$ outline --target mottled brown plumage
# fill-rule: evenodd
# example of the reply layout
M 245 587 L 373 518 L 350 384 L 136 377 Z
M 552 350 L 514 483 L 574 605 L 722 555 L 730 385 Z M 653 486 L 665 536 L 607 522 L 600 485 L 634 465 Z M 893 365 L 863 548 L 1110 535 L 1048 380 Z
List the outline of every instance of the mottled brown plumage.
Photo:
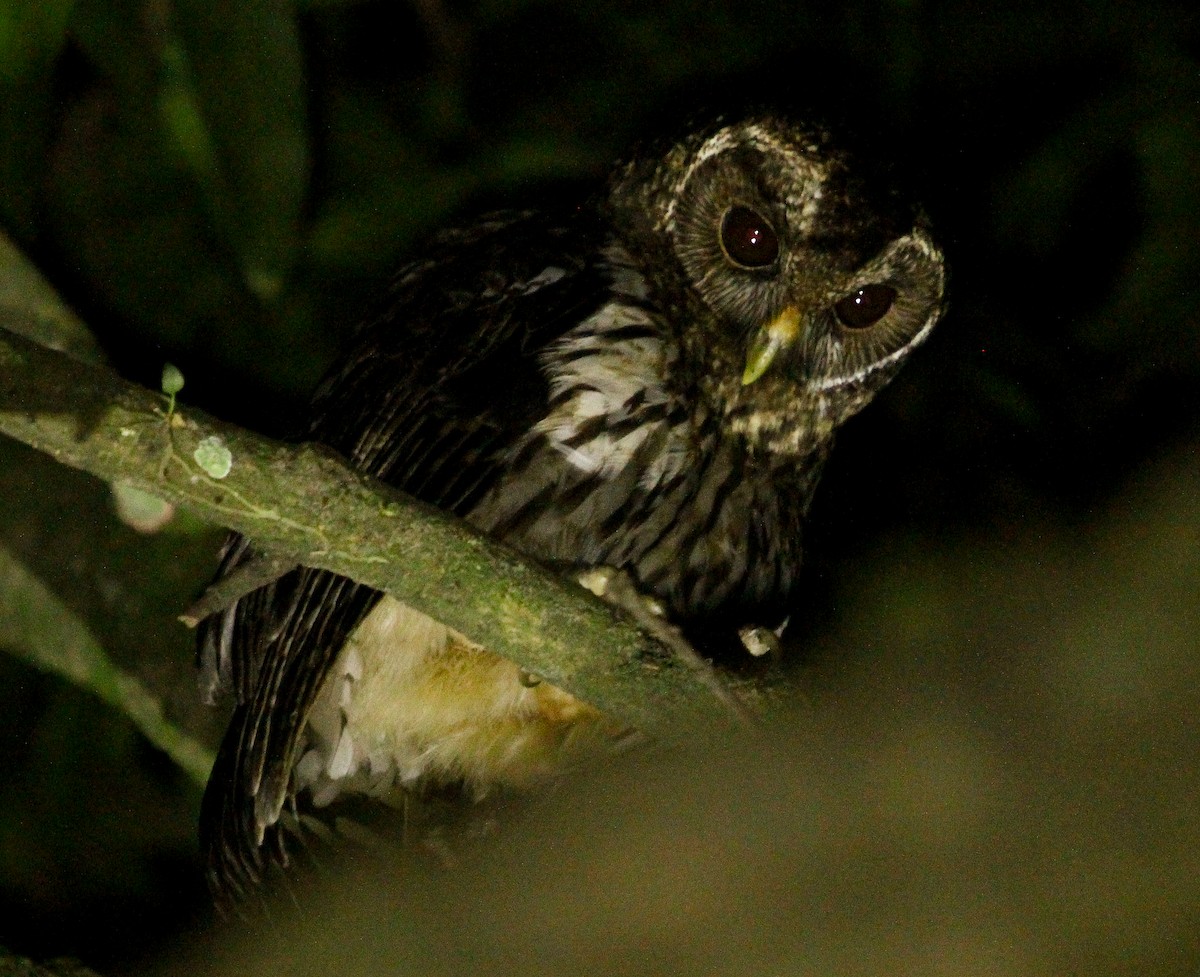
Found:
M 800 562 L 802 525 L 836 428 L 884 386 L 942 313 L 943 259 L 917 211 L 892 192 L 863 183 L 849 157 L 821 130 L 764 116 L 706 125 L 665 148 L 640 152 L 616 169 L 605 192 L 585 206 L 559 213 L 526 212 L 495 215 L 435 239 L 419 260 L 401 271 L 382 307 L 316 396 L 309 436 L 341 451 L 355 464 L 491 533 L 546 564 L 573 574 L 603 565 L 624 571 L 694 637 L 732 635 L 741 624 L 778 622 L 789 610 Z M 517 668 L 371 590 L 324 572 L 302 569 L 246 597 L 205 625 L 200 649 L 210 691 L 232 691 L 239 702 L 205 798 L 202 827 L 211 880 L 220 894 L 241 892 L 287 856 L 277 822 L 289 796 L 322 803 L 346 790 L 378 795 L 419 783 L 463 781 L 478 789 L 536 779 L 617 730 L 599 714 L 555 689 L 523 686 Z M 244 559 L 249 546 L 234 539 L 224 569 Z

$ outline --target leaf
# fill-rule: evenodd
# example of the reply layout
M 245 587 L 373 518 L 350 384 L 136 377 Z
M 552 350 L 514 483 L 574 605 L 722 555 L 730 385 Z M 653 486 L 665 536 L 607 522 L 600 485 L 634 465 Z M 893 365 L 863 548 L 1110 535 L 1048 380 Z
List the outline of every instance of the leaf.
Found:
M 172 398 L 182 390 L 185 384 L 185 379 L 181 371 L 174 364 L 166 363 L 163 367 L 161 378 L 161 391 Z
M 281 0 L 179 0 L 174 9 L 178 47 L 166 46 L 174 66 L 174 136 L 203 167 L 210 138 L 218 173 L 207 191 L 220 197 L 218 208 L 225 218 L 246 284 L 253 293 L 268 301 L 277 297 L 296 257 L 301 213 L 307 191 L 308 165 L 303 70 L 298 32 L 291 4 Z M 189 83 L 194 86 L 194 103 L 184 96 Z
M 0 216 L 25 239 L 33 238 L 37 182 L 43 166 L 54 106 L 52 79 L 53 66 L 64 44 L 73 0 L 0 0 Z
M 169 755 L 197 783 L 204 784 L 212 763 L 212 753 L 165 719 L 159 700 L 136 679 L 114 665 L 86 626 L 46 587 L 7 550 L 0 547 L 0 643 L 34 666 L 58 675 L 91 692 L 126 715 L 149 741 Z
M 16 321 L 26 323 L 22 334 L 42 344 L 67 353 L 75 358 L 93 362 L 103 362 L 103 356 L 95 340 L 84 324 L 66 305 L 33 265 L 4 233 L 0 231 L 0 306 L 23 314 L 19 320 L 8 320 L 10 328 Z
M 200 192 L 179 168 L 166 165 L 160 131 L 145 123 L 155 110 L 145 93 L 99 92 L 90 93 L 68 109 L 65 122 L 51 154 L 47 206 L 57 241 L 70 262 L 93 284 L 93 297 L 115 312 L 128 331 L 125 340 L 171 348 L 208 336 L 222 349 L 236 346 L 224 329 L 228 316 L 262 327 L 231 266 L 204 224 Z
M 0 84 L 11 84 L 40 78 L 47 67 L 53 63 L 65 41 L 67 26 L 74 0 L 39 0 L 35 3 L 28 0 L 0 0 Z

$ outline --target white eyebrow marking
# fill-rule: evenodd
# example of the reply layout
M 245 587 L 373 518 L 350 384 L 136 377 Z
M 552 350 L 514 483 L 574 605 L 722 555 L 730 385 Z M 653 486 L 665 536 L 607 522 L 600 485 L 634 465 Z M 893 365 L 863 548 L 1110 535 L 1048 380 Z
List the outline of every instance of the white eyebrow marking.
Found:
M 803 235 L 817 212 L 829 172 L 827 165 L 813 156 L 817 147 L 809 147 L 808 152 L 780 139 L 777 133 L 760 123 L 740 127 L 728 126 L 721 129 L 702 144 L 673 187 L 671 198 L 659 223 L 659 229 L 673 233 L 675 229 L 675 210 L 686 186 L 698 168 L 711 159 L 741 144 L 748 143 L 763 152 L 768 152 L 786 161 L 785 171 L 791 175 L 788 189 L 793 191 L 784 194 L 782 201 L 788 211 L 796 216 L 799 232 Z

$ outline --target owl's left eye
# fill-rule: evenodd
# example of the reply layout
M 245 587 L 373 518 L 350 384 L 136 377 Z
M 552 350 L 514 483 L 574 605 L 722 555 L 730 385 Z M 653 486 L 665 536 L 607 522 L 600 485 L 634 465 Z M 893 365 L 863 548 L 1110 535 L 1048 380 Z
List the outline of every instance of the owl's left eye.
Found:
M 720 230 L 720 240 L 723 251 L 733 264 L 746 268 L 762 268 L 774 262 L 779 253 L 779 242 L 776 233 L 765 219 L 749 208 L 739 205 L 731 208 L 724 216 Z
M 891 286 L 880 284 L 867 284 L 835 304 L 834 309 L 843 326 L 853 329 L 864 329 L 875 324 L 890 310 L 897 296 L 896 290 Z

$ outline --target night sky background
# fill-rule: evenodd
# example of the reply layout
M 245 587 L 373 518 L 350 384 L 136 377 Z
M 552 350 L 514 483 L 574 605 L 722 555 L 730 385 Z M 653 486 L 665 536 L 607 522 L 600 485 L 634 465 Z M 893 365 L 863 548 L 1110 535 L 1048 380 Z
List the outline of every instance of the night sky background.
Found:
M 844 2 L 833 7 L 765 1 L 560 4 L 535 0 L 247 0 L 0 0 L 0 226 L 86 322 L 115 370 L 154 389 L 167 360 L 184 371 L 183 402 L 277 437 L 293 432 L 309 393 L 390 274 L 434 230 L 480 209 L 586 197 L 619 154 L 707 106 L 771 105 L 828 120 L 894 166 L 894 177 L 925 204 L 951 265 L 950 314 L 877 403 L 845 427 L 813 508 L 804 581 L 789 652 L 819 709 L 841 710 L 857 681 L 877 690 L 871 709 L 956 709 L 1032 741 L 1040 667 L 1095 679 L 1065 682 L 1083 717 L 1106 695 L 1112 728 L 1062 769 L 1119 769 L 1136 795 L 1137 770 L 1114 755 L 1195 756 L 1151 740 L 1166 728 L 1195 745 L 1200 576 L 1200 32 L 1191 4 L 1091 3 Z M 26 665 L 18 655 L 0 655 L 0 947 L 41 957 L 71 954 L 110 972 L 138 967 L 208 913 L 194 855 L 199 787 L 91 694 Z M 8 441 L 0 441 L 0 543 L 51 588 L 118 662 L 158 692 L 170 717 L 211 744 L 221 722 L 195 704 L 189 633 L 174 620 L 211 574 L 222 532 L 184 517 L 157 535 L 136 534 L 115 516 L 105 487 Z M 1200 958 L 1186 934 L 1200 931 L 1200 882 L 1192 890 L 1159 888 L 1170 904 L 1132 916 L 1175 921 L 1147 935 L 1131 974 L 1192 973 Z M 1195 814 L 1172 793 L 1147 806 L 1145 844 L 1200 850 Z M 1157 779 L 1182 790 L 1196 766 L 1185 762 Z M 925 704 L 886 689 L 942 689 Z M 1171 811 L 1168 843 L 1154 817 Z

